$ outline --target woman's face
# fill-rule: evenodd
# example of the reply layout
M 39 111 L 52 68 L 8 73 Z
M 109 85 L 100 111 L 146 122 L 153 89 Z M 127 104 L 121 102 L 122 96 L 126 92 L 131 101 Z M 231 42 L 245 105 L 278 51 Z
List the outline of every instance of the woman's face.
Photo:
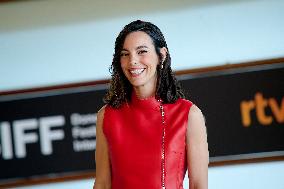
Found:
M 159 62 L 159 58 L 155 50 L 154 44 L 153 44 L 152 40 L 149 35 L 141 31 L 136 31 L 138 32 L 133 32 L 127 35 L 123 45 L 123 49 L 120 55 L 120 61 L 123 72 L 129 81 L 135 88 L 140 87 L 147 90 L 148 88 L 153 89 L 153 87 L 156 87 L 157 75 L 156 69 Z

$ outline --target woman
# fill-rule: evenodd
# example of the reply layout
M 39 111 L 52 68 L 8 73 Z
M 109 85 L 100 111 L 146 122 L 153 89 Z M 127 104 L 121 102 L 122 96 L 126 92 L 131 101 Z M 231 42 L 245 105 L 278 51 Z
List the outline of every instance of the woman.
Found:
M 151 23 L 138 20 L 125 26 L 118 36 L 115 43 L 115 51 L 111 68 L 112 76 L 109 90 L 105 98 L 106 105 L 98 112 L 97 127 L 96 173 L 95 189 L 103 189 L 107 188 L 118 189 L 154 189 L 158 188 L 177 189 L 182 189 L 184 176 L 187 168 L 189 173 L 190 189 L 206 189 L 208 184 L 208 149 L 205 122 L 202 114 L 198 107 L 186 100 L 171 70 L 171 60 L 165 39 L 159 28 Z

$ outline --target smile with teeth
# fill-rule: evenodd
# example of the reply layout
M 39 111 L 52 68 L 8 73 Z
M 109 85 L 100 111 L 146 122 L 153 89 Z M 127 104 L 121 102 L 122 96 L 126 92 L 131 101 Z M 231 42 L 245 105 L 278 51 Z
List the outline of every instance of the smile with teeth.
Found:
M 132 75 L 140 75 L 145 69 L 146 68 L 142 68 L 140 69 L 131 69 L 130 72 Z

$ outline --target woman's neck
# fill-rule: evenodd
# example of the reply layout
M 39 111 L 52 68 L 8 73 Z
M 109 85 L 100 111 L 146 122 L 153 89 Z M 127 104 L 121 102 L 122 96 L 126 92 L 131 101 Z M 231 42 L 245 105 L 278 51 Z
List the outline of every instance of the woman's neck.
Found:
M 134 87 L 135 95 L 136 93 L 137 98 L 142 99 L 150 98 L 151 97 L 155 96 L 156 90 L 156 86 L 151 87 L 151 88 L 144 86 L 137 86 L 139 87 Z

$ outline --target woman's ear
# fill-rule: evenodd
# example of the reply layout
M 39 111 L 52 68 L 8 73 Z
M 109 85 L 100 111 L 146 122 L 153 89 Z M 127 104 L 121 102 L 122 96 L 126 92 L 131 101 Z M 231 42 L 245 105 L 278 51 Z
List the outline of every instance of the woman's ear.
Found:
M 166 47 L 162 47 L 160 50 L 161 56 L 162 54 L 162 58 L 161 62 L 164 62 L 167 56 L 167 54 L 168 52 Z

